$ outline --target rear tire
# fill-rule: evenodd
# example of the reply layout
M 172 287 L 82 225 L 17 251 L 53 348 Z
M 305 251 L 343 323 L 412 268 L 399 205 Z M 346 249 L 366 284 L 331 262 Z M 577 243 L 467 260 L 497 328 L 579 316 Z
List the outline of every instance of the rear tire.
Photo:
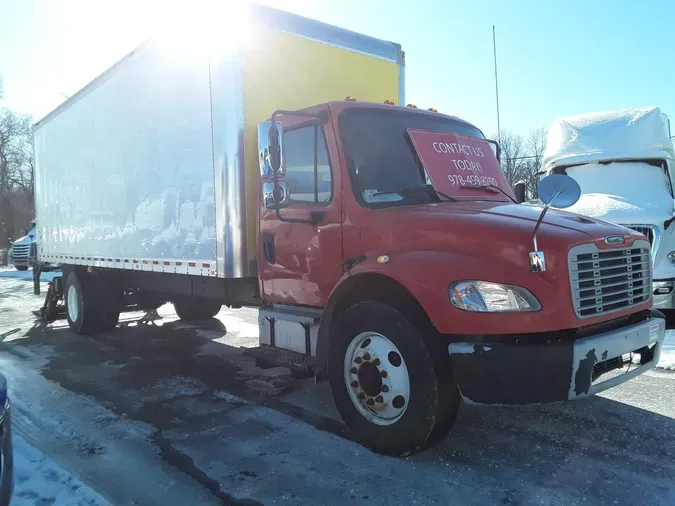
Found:
M 64 291 L 64 297 L 66 304 L 66 314 L 69 325 L 72 331 L 78 334 L 87 334 L 110 331 L 115 328 L 118 323 L 123 301 L 123 294 L 115 290 L 110 283 L 106 284 L 98 277 L 72 271 L 67 275 Z
M 212 299 L 194 298 L 190 298 L 173 302 L 176 312 L 180 319 L 188 322 L 206 320 L 213 318 L 220 310 L 222 305 L 218 300 Z
M 71 330 L 77 334 L 87 334 L 95 331 L 100 314 L 98 303 L 98 298 L 94 296 L 90 281 L 85 276 L 81 279 L 75 272 L 71 272 L 67 277 L 64 289 L 64 297 L 66 304 L 66 316 Z
M 15 269 L 18 271 L 26 271 L 28 270 L 28 266 L 15 266 Z
M 389 305 L 373 301 L 359 303 L 347 309 L 340 317 L 331 332 L 328 354 L 328 377 L 337 407 L 343 419 L 359 442 L 377 452 L 396 456 L 410 454 L 430 448 L 444 438 L 454 423 L 458 410 L 460 397 L 452 373 L 447 349 L 438 335 L 428 330 L 425 325 L 416 325 L 406 316 Z

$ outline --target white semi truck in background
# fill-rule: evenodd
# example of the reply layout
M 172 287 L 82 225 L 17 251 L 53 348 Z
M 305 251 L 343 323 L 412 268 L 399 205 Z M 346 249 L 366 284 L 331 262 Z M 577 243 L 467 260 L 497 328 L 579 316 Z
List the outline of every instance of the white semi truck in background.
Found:
M 568 210 L 584 215 L 623 225 L 645 235 L 650 242 L 654 276 L 653 288 L 654 306 L 667 312 L 675 309 L 675 205 L 673 185 L 675 181 L 675 154 L 668 117 L 657 107 L 588 113 L 558 119 L 549 127 L 544 162 L 545 174 L 560 173 L 570 176 L 578 182 L 582 191 L 580 199 Z
M 32 264 L 34 260 L 31 255 L 31 249 L 34 245 L 36 241 L 36 220 L 33 220 L 30 225 L 30 229 L 26 229 L 25 235 L 17 239 L 12 241 L 8 253 L 8 265 L 13 266 L 20 271 L 24 271 L 33 266 Z

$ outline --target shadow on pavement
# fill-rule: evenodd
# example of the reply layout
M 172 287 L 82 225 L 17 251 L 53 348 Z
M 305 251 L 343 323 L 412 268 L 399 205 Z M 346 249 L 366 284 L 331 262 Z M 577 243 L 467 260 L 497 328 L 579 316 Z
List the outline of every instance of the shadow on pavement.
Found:
M 420 491 L 421 503 L 432 503 L 455 496 L 461 503 L 552 503 L 587 500 L 593 503 L 669 503 L 675 496 L 675 419 L 600 396 L 577 402 L 512 408 L 482 408 L 463 406 L 453 432 L 436 448 L 403 460 L 378 456 L 351 444 L 323 458 L 360 458 L 358 485 L 348 484 L 358 491 L 346 497 L 372 503 L 373 496 L 360 491 L 386 486 L 393 480 Z M 90 396 L 125 417 L 150 423 L 160 431 L 183 434 L 186 439 L 217 429 L 220 443 L 230 437 L 228 423 L 253 405 L 268 408 L 344 439 L 351 437 L 333 409 L 317 408 L 313 399 L 330 395 L 326 386 L 294 378 L 286 368 L 261 369 L 237 347 L 228 344 L 227 330 L 216 318 L 198 325 L 186 325 L 179 321 L 137 325 L 133 319 L 123 328 L 119 327 L 109 333 L 88 337 L 73 335 L 62 320 L 58 328 L 36 324 L 23 338 L 0 344 L 0 349 L 23 356 L 23 349 L 48 358 L 42 374 L 72 391 Z M 291 468 L 303 484 L 318 471 L 302 463 L 311 449 L 301 440 L 293 440 L 283 462 L 298 461 Z M 261 436 L 283 429 L 275 426 L 274 417 L 245 420 L 238 430 Z M 456 495 L 463 485 L 475 495 Z M 259 458 L 272 465 L 262 451 Z

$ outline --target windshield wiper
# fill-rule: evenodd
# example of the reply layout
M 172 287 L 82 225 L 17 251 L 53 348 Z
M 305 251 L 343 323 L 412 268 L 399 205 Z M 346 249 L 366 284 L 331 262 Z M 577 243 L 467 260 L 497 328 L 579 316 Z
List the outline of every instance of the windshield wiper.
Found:
M 438 197 L 443 197 L 448 201 L 455 202 L 458 200 L 440 191 L 436 190 L 433 186 L 429 185 L 426 185 L 413 188 L 407 188 L 395 190 L 385 191 L 379 191 L 371 195 L 375 196 L 391 194 L 398 194 L 404 197 L 419 197 L 419 191 L 422 190 L 428 195 L 432 194 Z
M 471 186 L 461 186 L 462 189 L 472 189 L 491 190 L 495 190 L 508 198 L 515 203 L 518 203 L 514 198 L 509 195 L 503 190 L 497 186 L 493 185 L 485 185 L 475 186 L 469 185 Z

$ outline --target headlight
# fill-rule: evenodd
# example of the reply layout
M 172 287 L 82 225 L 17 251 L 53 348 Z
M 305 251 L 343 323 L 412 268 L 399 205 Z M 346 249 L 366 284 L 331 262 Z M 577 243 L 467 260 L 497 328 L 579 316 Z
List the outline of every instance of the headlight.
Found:
M 449 297 L 453 305 L 462 310 L 478 312 L 504 312 L 537 311 L 541 309 L 540 303 L 532 293 L 523 287 L 482 281 L 465 280 L 452 283 L 448 288 Z
M 672 252 L 668 253 L 667 257 L 670 262 L 675 265 L 675 251 L 670 251 Z

